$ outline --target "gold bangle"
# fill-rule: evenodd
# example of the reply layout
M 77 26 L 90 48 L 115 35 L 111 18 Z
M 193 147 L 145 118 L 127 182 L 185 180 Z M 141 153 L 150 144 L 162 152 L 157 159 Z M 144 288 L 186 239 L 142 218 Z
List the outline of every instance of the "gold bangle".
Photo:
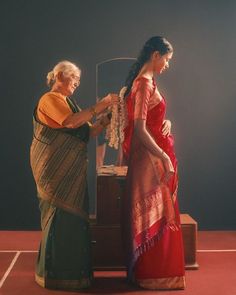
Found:
M 92 117 L 96 116 L 97 114 L 96 110 L 94 106 L 93 105 L 90 109 L 90 111 L 92 115 Z

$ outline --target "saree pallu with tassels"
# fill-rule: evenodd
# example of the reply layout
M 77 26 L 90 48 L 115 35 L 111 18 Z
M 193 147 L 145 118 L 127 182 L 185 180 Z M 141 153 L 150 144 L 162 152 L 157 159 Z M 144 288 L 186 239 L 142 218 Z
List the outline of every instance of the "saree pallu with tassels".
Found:
M 34 135 L 31 147 L 30 155 L 31 165 L 40 203 L 41 217 L 42 237 L 37 261 L 35 278 L 37 283 L 43 287 L 55 289 L 80 289 L 89 287 L 92 279 L 92 273 L 90 249 L 91 244 L 89 231 L 88 208 L 87 173 L 87 144 L 75 135 L 75 130 L 70 134 L 69 130 L 51 128 L 39 122 L 34 115 Z M 89 125 L 84 128 L 89 130 Z
M 124 240 L 127 258 L 127 274 L 130 281 L 136 283 L 143 288 L 152 289 L 185 289 L 184 255 L 177 196 L 178 182 L 177 162 L 174 151 L 174 141 L 172 135 L 166 137 L 162 135 L 161 130 L 165 114 L 166 103 L 164 97 L 159 104 L 147 112 L 146 126 L 153 138 L 157 143 L 169 156 L 175 169 L 175 173 L 167 183 L 163 181 L 164 171 L 163 162 L 157 157 L 150 153 L 133 131 L 133 122 L 131 118 L 125 132 L 126 136 L 123 145 L 124 154 L 128 161 L 128 170 L 126 182 L 126 190 L 123 207 L 125 218 L 123 225 Z M 127 100 L 128 113 L 132 113 L 132 94 Z

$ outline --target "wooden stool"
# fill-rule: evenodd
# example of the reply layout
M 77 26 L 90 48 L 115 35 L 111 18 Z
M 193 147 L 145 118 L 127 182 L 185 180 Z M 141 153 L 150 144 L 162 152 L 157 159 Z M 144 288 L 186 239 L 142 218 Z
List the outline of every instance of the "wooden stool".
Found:
M 185 268 L 194 270 L 199 268 L 198 262 L 197 264 L 196 260 L 197 240 L 197 223 L 190 215 L 186 214 L 180 214 L 182 232 L 183 236 L 184 251 L 185 261 Z

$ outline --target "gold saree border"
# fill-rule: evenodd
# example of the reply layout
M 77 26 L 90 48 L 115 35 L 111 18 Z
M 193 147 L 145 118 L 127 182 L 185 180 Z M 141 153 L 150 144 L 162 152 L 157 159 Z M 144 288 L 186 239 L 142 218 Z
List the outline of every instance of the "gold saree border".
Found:
M 69 206 L 62 200 L 58 199 L 55 197 L 48 197 L 48 196 L 40 187 L 36 185 L 37 187 L 37 191 L 40 196 L 42 200 L 49 202 L 54 206 L 62 209 L 73 214 L 80 216 L 80 217 L 88 222 L 89 220 L 89 214 L 82 209 L 77 207 L 78 208 L 74 208 L 70 206 Z
M 39 276 L 36 274 L 35 275 L 35 280 L 37 284 L 44 288 L 45 288 L 45 279 L 44 278 Z
M 178 276 L 176 277 L 163 278 L 143 279 L 136 279 L 136 283 L 141 287 L 145 289 L 158 290 L 162 290 L 181 289 L 181 290 L 185 289 L 186 285 L 186 281 L 185 276 Z
M 40 275 L 35 274 L 35 280 L 37 284 L 44 288 L 53 289 L 72 290 L 76 290 L 89 288 L 91 285 L 92 278 L 84 278 L 77 280 L 62 280 L 46 279 L 43 277 L 38 276 Z

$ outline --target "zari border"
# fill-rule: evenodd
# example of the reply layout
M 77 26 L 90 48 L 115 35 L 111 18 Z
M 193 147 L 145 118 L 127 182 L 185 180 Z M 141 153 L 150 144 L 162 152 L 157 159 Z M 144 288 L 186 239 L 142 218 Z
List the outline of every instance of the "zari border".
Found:
M 176 277 L 162 278 L 154 279 L 156 278 L 150 279 L 140 279 L 136 280 L 136 283 L 141 287 L 146 289 L 157 290 L 162 290 L 181 289 L 185 289 L 186 285 L 185 276 L 180 276 L 182 277 Z
M 44 278 L 39 276 L 36 274 L 35 275 L 35 280 L 37 284 L 44 288 L 45 288 L 45 279 Z
M 53 289 L 62 289 L 67 290 L 65 289 L 72 290 L 85 289 L 90 287 L 91 285 L 92 278 L 83 278 L 79 280 L 60 280 L 46 279 L 46 284 L 45 282 L 45 278 L 41 277 L 36 274 L 35 275 L 35 280 L 37 284 L 44 288 Z

